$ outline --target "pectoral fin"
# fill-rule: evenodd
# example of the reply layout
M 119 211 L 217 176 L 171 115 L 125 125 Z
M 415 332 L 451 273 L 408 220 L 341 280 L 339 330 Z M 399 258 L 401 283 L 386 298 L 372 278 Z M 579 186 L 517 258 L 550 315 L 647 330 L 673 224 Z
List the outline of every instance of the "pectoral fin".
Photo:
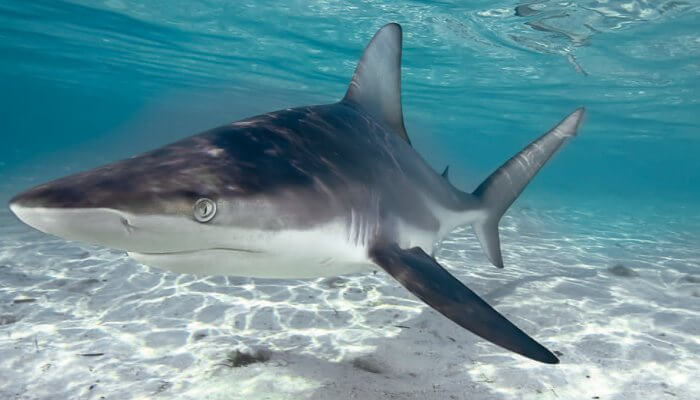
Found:
M 555 364 L 559 362 L 556 356 L 510 322 L 441 266 L 421 249 L 417 247 L 406 250 L 402 249 L 395 243 L 382 243 L 374 246 L 369 253 L 373 261 L 391 275 L 412 293 L 429 305 L 462 327 L 493 343 L 524 356 L 543 363 Z

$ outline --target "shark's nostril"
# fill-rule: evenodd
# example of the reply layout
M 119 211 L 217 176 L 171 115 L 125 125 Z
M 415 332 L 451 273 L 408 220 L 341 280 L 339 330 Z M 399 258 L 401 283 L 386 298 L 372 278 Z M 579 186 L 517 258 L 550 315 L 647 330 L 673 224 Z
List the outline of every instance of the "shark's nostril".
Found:
M 121 224 L 123 225 L 125 229 L 128 234 L 132 234 L 135 227 L 132 225 L 130 223 L 127 218 L 123 217 L 120 217 Z

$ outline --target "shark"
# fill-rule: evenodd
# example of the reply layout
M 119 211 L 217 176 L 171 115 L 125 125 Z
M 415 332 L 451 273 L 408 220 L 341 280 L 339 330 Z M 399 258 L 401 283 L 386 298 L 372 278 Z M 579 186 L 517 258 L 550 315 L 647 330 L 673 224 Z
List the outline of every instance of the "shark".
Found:
M 278 110 L 227 124 L 130 158 L 36 186 L 12 198 L 8 207 L 21 221 L 42 232 L 70 240 L 95 244 L 123 251 L 140 263 L 180 273 L 271 278 L 307 279 L 371 271 L 385 271 L 412 294 L 454 322 L 486 340 L 528 358 L 553 365 L 560 361 L 554 354 L 516 326 L 445 269 L 433 256 L 440 241 L 457 227 L 471 225 L 489 261 L 497 267 L 503 267 L 498 225 L 502 216 L 548 159 L 569 139 L 576 136 L 585 109 L 577 109 L 498 168 L 472 192 L 461 191 L 450 182 L 447 169 L 441 174 L 432 169 L 413 147 L 404 125 L 401 97 L 402 28 L 394 22 L 381 27 L 366 46 L 343 99 L 335 103 Z

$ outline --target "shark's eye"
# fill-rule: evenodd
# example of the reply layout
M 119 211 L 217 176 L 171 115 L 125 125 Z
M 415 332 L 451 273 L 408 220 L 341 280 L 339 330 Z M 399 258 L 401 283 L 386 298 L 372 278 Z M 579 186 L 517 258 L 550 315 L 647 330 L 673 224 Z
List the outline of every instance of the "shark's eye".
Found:
M 196 201 L 193 208 L 194 218 L 198 221 L 203 223 L 211 220 L 215 216 L 217 208 L 216 204 L 213 200 L 206 198 L 201 198 Z

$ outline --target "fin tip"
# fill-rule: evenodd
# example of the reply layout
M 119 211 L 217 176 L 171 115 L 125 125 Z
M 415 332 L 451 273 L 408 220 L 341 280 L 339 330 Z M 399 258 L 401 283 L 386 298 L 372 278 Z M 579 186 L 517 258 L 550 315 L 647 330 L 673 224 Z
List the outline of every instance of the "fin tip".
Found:
M 552 129 L 558 132 L 560 136 L 567 137 L 574 137 L 578 136 L 578 131 L 584 119 L 586 111 L 584 107 L 579 107 L 567 116 L 558 124 Z
M 402 32 L 402 28 L 401 25 L 395 22 L 391 22 L 386 24 L 381 28 L 380 27 L 380 31 L 382 31 L 385 29 L 391 29 L 398 30 L 398 32 Z
M 537 360 L 547 364 L 555 365 L 560 363 L 560 360 L 552 353 L 548 351 L 549 354 L 542 358 Z

